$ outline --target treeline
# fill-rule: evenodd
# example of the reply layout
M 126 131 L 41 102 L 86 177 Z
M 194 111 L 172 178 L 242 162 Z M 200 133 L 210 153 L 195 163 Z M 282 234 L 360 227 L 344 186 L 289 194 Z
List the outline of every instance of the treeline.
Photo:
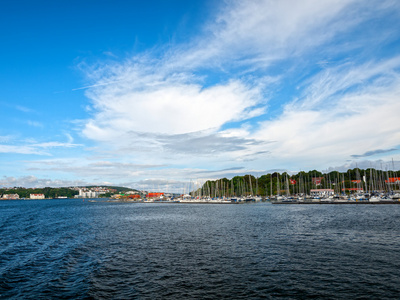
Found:
M 18 194 L 20 198 L 29 198 L 31 193 L 32 194 L 44 194 L 45 198 L 51 198 L 64 197 L 73 198 L 74 196 L 79 194 L 79 192 L 66 187 L 56 188 L 47 187 L 43 188 L 24 188 L 20 187 L 22 188 L 6 189 L 0 189 L 0 195 L 9 194 Z
M 231 179 L 224 178 L 213 181 L 207 181 L 199 188 L 192 192 L 192 196 L 226 197 L 256 195 L 263 196 L 292 194 L 310 194 L 310 189 L 333 189 L 337 194 L 345 192 L 350 193 L 357 190 L 370 191 L 388 191 L 395 189 L 400 189 L 399 184 L 388 184 L 389 178 L 398 177 L 399 171 L 385 171 L 373 169 L 362 169 L 356 168 L 343 172 L 334 171 L 324 174 L 320 171 L 314 170 L 307 172 L 303 171 L 293 175 L 291 175 L 286 172 L 280 174 L 277 172 L 256 177 L 252 175 L 236 176 Z

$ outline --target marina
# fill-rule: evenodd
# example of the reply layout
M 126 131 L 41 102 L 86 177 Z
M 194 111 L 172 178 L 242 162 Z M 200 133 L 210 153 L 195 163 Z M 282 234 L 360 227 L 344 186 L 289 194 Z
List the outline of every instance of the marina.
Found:
M 326 174 L 317 171 L 301 172 L 290 174 L 286 172 L 280 173 L 276 172 L 258 176 L 250 175 L 236 176 L 230 179 L 225 178 L 212 180 L 189 182 L 183 186 L 181 192 L 174 193 L 161 191 L 155 187 L 151 190 L 140 190 L 132 188 L 113 186 L 81 186 L 57 188 L 4 188 L 0 189 L 0 200 L 23 200 L 66 199 L 70 198 L 85 199 L 89 202 L 104 201 L 116 203 L 171 203 L 194 204 L 242 204 L 266 202 L 274 204 L 400 204 L 400 182 L 399 171 L 387 171 L 372 169 L 365 170 L 356 168 L 343 172 L 334 171 Z

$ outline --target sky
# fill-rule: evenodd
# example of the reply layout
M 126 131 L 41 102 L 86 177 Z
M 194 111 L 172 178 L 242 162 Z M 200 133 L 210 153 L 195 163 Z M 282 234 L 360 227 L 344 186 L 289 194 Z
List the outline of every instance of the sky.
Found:
M 244 1 L 202 0 L 134 1 L 112 0 L 46 1 L 2 0 L 0 6 L 0 187 L 49 187 L 88 185 L 116 185 L 149 190 L 178 191 L 206 180 L 248 174 L 258 176 L 276 171 L 293 173 L 314 170 L 326 172 L 354 168 L 400 169 L 400 2 L 381 0 L 362 1 L 344 0 L 250 0 Z

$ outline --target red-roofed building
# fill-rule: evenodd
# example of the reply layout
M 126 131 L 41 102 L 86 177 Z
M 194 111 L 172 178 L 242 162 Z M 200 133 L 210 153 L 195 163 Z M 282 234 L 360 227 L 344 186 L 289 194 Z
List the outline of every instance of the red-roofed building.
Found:
M 147 193 L 149 194 L 145 197 L 150 198 L 155 198 L 160 197 L 164 195 L 164 193 Z

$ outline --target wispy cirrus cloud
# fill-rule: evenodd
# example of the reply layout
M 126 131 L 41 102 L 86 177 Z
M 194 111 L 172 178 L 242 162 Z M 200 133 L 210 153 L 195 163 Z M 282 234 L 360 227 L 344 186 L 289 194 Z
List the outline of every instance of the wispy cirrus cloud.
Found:
M 22 154 L 26 154 L 45 155 L 50 155 L 48 152 L 41 150 L 33 146 L 27 145 L 15 146 L 17 145 L 0 145 L 0 153 L 5 153 Z
M 52 148 L 72 148 L 81 146 L 83 145 L 69 143 L 55 142 L 50 142 L 38 143 L 34 142 L 20 143 L 22 142 L 14 143 L 12 144 L 0 144 L 0 153 L 26 154 L 42 155 L 46 156 L 50 156 L 52 155 L 49 150 Z M 10 140 L 6 140 L 6 142 L 10 142 Z
M 30 126 L 42 128 L 44 127 L 43 123 L 35 121 L 34 121 L 29 120 L 25 122 Z
M 15 137 L 8 135 L 4 136 L 0 136 L 0 143 L 4 143 L 9 141 L 13 139 Z
M 30 113 L 35 112 L 34 110 L 28 107 L 20 105 L 16 105 L 15 108 L 16 109 L 22 112 L 26 113 Z
M 394 1 L 373 1 L 367 5 L 354 0 L 334 0 L 322 1 L 308 0 L 299 2 L 291 0 L 278 1 L 260 0 L 253 1 L 234 1 L 224 2 L 213 20 L 204 27 L 204 31 L 187 44 L 179 45 L 167 52 L 166 59 L 168 67 L 175 70 L 221 69 L 225 72 L 242 70 L 242 74 L 248 72 L 264 71 L 270 68 L 274 69 L 277 63 L 289 60 L 292 65 L 297 64 L 303 68 L 311 61 L 317 60 L 329 62 L 339 53 L 347 53 L 354 50 L 361 54 L 366 44 L 372 46 L 381 44 L 393 38 L 398 33 L 393 26 L 387 26 L 383 32 L 380 26 L 371 29 L 367 22 L 389 15 L 398 14 L 400 8 Z M 359 31 L 360 26 L 369 27 L 364 31 Z
M 400 103 L 398 99 L 400 94 L 399 83 L 400 74 L 397 70 L 400 66 L 400 62 L 397 57 L 382 61 L 378 64 L 371 64 L 371 71 L 364 65 L 329 69 L 322 73 L 315 76 L 309 89 L 305 90 L 303 100 L 295 101 L 286 105 L 283 114 L 274 120 L 263 122 L 259 130 L 255 134 L 264 138 L 278 141 L 271 145 L 271 151 L 276 159 L 281 163 L 285 160 L 298 161 L 297 165 L 307 162 L 315 161 L 319 164 L 333 163 L 337 161 L 344 161 L 350 157 L 357 158 L 362 156 L 354 156 L 353 153 L 364 153 L 366 149 L 372 149 L 378 147 L 392 149 L 399 144 L 400 136 L 400 125 L 395 121 L 400 110 Z
M 396 56 L 381 60 L 378 63 L 375 59 L 360 63 L 355 62 L 345 62 L 334 67 L 326 68 L 317 75 L 304 82 L 306 88 L 298 104 L 303 109 L 323 109 L 331 105 L 335 106 L 340 98 L 350 95 L 355 95 L 358 93 L 363 93 L 368 94 L 384 92 L 389 88 L 393 87 L 398 82 L 398 72 L 400 65 L 400 56 Z M 349 99 L 341 107 L 344 113 L 351 113 L 353 109 L 357 110 L 374 105 L 370 96 L 362 102 L 358 103 L 356 107 Z

